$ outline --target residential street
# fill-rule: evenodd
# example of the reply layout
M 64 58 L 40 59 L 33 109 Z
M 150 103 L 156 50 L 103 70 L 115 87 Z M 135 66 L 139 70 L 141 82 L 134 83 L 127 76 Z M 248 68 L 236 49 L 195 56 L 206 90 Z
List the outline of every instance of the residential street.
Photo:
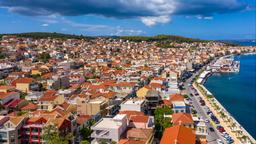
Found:
M 205 110 L 206 106 L 201 106 L 199 102 L 199 96 L 195 96 L 195 91 L 190 88 L 191 81 L 199 74 L 199 71 L 198 71 L 185 82 L 184 83 L 184 90 L 182 92 L 183 94 L 187 94 L 191 99 L 192 100 L 192 104 L 194 108 L 197 112 L 198 115 L 204 119 L 206 119 L 210 120 L 209 116 L 208 116 L 206 111 Z M 221 139 L 224 143 L 225 142 L 223 138 L 220 134 L 216 128 L 217 127 L 212 126 L 210 123 L 206 123 L 207 127 L 208 133 L 207 139 L 208 143 L 212 144 L 217 143 L 216 141 L 217 139 Z M 211 126 L 214 130 L 214 132 L 211 132 L 209 129 Z

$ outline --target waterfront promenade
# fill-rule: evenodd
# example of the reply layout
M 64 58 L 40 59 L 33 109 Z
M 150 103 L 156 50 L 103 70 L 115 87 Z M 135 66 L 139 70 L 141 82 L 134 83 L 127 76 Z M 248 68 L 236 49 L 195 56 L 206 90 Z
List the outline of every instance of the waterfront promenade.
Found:
M 206 104 L 213 113 L 218 119 L 220 121 L 220 125 L 223 126 L 226 131 L 233 139 L 235 144 L 253 144 L 255 143 L 255 139 L 236 121 L 230 114 L 218 101 L 218 100 L 213 97 L 208 95 L 209 92 L 208 91 L 204 86 L 195 82 L 194 81 L 193 86 L 196 90 L 201 98 L 205 101 Z

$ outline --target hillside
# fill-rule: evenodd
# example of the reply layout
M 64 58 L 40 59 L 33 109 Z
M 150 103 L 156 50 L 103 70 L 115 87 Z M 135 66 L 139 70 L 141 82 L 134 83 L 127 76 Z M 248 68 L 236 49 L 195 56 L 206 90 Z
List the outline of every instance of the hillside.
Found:
M 75 39 L 91 39 L 92 37 L 85 36 L 81 35 L 67 34 L 52 32 L 54 33 L 46 32 L 31 32 L 27 33 L 22 33 L 6 34 L 0 34 L 0 38 L 1 37 L 4 35 L 16 35 L 18 37 L 26 37 L 38 39 L 42 38 L 46 38 L 50 37 L 53 38 L 68 39 L 74 38 Z
M 164 48 L 174 47 L 171 45 L 169 45 L 173 42 L 180 43 L 185 42 L 189 43 L 196 42 L 211 42 L 208 40 L 203 40 L 191 38 L 184 37 L 180 36 L 170 35 L 159 35 L 155 36 L 151 36 L 153 37 L 145 36 L 103 36 L 106 37 L 117 39 L 120 39 L 138 42 L 143 41 L 153 42 L 154 41 L 156 42 L 156 46 Z M 5 34 L 0 34 L 0 38 L 4 35 L 15 35 L 18 37 L 25 37 L 38 39 L 42 38 L 46 38 L 51 37 L 51 38 L 68 39 L 85 39 L 90 40 L 88 39 L 93 39 L 96 37 L 80 35 L 71 34 L 67 34 L 52 32 L 54 33 L 48 32 L 30 32 L 28 33 L 23 33 Z M 230 43 L 222 41 L 222 42 L 227 44 L 228 45 L 235 45 L 232 43 Z

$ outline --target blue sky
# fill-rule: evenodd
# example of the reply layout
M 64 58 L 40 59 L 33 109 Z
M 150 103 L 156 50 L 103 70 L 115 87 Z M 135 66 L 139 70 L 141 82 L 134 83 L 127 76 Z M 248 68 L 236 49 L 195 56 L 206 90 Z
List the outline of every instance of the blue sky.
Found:
M 171 34 L 203 39 L 256 39 L 256 12 L 255 10 L 256 0 L 110 0 L 67 0 L 63 1 L 57 0 L 0 0 L 0 33 L 42 32 L 57 32 L 73 34 L 79 34 L 95 36 L 100 35 L 140 35 L 149 36 L 161 34 Z

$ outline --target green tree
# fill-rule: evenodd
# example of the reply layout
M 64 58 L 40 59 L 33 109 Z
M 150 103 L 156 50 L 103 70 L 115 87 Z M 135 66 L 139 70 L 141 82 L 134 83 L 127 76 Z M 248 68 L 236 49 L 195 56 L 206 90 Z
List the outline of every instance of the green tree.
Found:
M 72 138 L 73 137 L 71 133 L 70 133 L 65 136 L 61 136 L 59 132 L 59 131 L 56 126 L 52 125 L 48 125 L 44 127 L 43 130 L 43 140 L 44 140 L 49 144 L 69 144 L 69 142 Z
M 39 55 L 39 60 L 45 63 L 48 62 L 49 59 L 51 58 L 49 53 L 43 52 L 43 53 Z
M 79 143 L 81 144 L 90 144 L 90 142 L 86 140 L 84 140 Z
M 80 132 L 81 135 L 83 140 L 88 140 L 89 139 L 92 132 L 92 130 L 86 127 L 86 128 L 81 129 Z
M 1 52 L 0 53 L 0 59 L 5 59 L 6 57 L 6 55 Z
M 164 115 L 169 115 L 173 114 L 173 110 L 169 107 L 165 106 L 161 108 L 157 108 L 154 112 L 155 125 L 156 129 L 156 137 L 160 138 L 161 137 L 164 130 L 164 129 L 172 126 L 171 122 L 171 118 L 167 117 L 164 117 Z

